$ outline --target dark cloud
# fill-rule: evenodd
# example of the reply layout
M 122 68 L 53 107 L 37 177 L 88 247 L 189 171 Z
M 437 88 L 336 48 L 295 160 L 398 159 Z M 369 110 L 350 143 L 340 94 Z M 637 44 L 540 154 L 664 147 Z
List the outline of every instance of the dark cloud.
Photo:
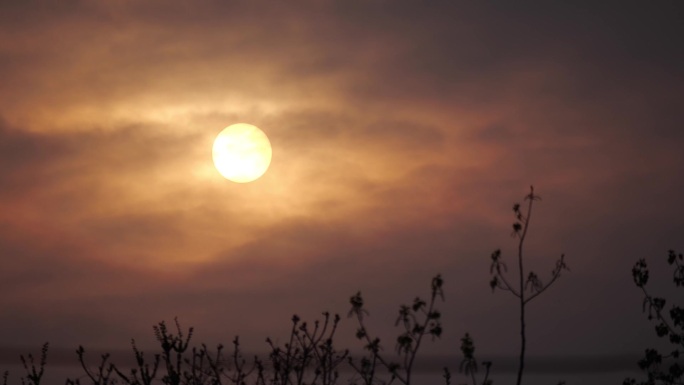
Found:
M 52 158 L 61 157 L 68 151 L 68 147 L 58 139 L 48 135 L 34 134 L 14 128 L 0 118 L 0 194 L 9 196 L 28 193 L 36 180 L 50 177 L 49 168 Z

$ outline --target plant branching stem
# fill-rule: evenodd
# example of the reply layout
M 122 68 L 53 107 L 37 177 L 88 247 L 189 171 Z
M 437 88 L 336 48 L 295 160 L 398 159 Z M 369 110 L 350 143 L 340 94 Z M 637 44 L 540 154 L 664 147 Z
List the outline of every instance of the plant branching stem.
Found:
M 410 383 L 413 364 L 418 352 L 420 345 L 425 334 L 424 332 L 419 334 L 415 344 L 414 348 L 411 352 L 410 358 L 407 366 L 406 367 L 406 384 Z M 424 322 L 421 326 L 421 330 L 426 331 L 431 319 L 429 315 L 433 313 L 437 292 L 433 290 L 431 297 L 430 303 L 428 308 Z
M 525 308 L 526 302 L 524 290 L 525 283 L 523 265 L 523 247 L 529 226 L 532 211 L 532 207 L 535 196 L 534 197 L 533 189 L 528 196 L 529 200 L 527 214 L 524 219 L 523 229 L 519 239 L 518 250 L 519 278 L 519 293 L 518 297 L 520 302 L 520 324 L 521 344 L 519 362 L 516 385 L 520 385 L 522 380 L 522 376 L 524 369 L 524 360 L 526 347 L 525 318 Z
M 383 358 L 379 353 L 380 352 L 373 352 L 373 359 L 378 361 L 389 370 L 392 368 L 392 365 Z M 363 317 L 361 313 L 357 313 L 356 315 L 360 326 L 363 330 L 367 330 L 364 324 Z M 364 333 L 364 337 L 369 346 L 375 345 L 375 342 L 373 341 L 368 333 Z M 405 384 L 407 383 L 407 380 L 398 373 L 394 372 L 393 375 L 401 382 Z M 379 346 L 375 348 L 379 349 Z

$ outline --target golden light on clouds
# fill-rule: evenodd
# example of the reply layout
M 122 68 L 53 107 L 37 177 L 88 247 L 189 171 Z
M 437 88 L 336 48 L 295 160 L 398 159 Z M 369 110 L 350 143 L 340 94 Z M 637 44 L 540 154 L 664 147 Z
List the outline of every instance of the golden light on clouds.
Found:
M 270 164 L 272 156 L 272 150 L 270 142 L 265 133 L 257 127 L 249 124 L 239 123 L 226 127 L 216 138 L 213 145 L 213 159 L 215 166 L 223 177 L 237 183 L 248 183 L 260 178 L 267 170 Z

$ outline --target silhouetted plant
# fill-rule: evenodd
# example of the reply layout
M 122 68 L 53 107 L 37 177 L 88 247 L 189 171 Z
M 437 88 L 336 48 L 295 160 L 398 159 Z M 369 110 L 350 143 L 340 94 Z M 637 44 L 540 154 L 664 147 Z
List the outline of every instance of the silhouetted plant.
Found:
M 159 367 L 160 359 L 160 354 L 154 354 L 154 360 L 152 365 L 145 361 L 144 353 L 138 349 L 134 339 L 131 340 L 131 344 L 135 359 L 136 367 L 130 369 L 130 375 L 125 374 L 114 365 L 113 369 L 119 377 L 125 384 L 134 385 L 151 385 L 156 376 Z
M 477 360 L 476 360 L 474 355 L 475 349 L 474 343 L 468 332 L 467 332 L 461 340 L 461 346 L 460 348 L 463 358 L 460 363 L 459 368 L 459 372 L 464 374 L 467 378 L 469 376 L 473 385 L 477 385 L 477 381 L 476 374 L 478 370 Z M 492 363 L 487 360 L 482 363 L 485 367 L 485 373 L 483 381 L 480 383 L 483 385 L 491 385 L 492 381 L 489 377 L 490 370 Z M 443 376 L 446 385 L 451 385 L 451 373 L 446 366 L 443 370 Z
M 233 341 L 233 346 L 232 363 L 234 368 L 233 373 L 229 376 L 229 380 L 234 384 L 241 385 L 245 384 L 245 379 L 250 376 L 251 373 L 259 367 L 258 362 L 255 357 L 255 362 L 250 369 L 246 369 L 247 361 L 242 356 L 240 352 L 240 345 L 238 336 L 236 336 Z M 212 368 L 217 367 L 218 362 L 220 362 L 220 354 L 221 344 L 217 349 L 217 360 L 210 360 L 210 365 Z M 220 375 L 214 370 L 216 377 L 220 379 Z
M 271 381 L 273 385 L 285 384 L 294 382 L 301 383 L 305 369 L 309 364 L 313 354 L 307 349 L 303 349 L 298 345 L 299 323 L 300 319 L 297 315 L 293 315 L 292 320 L 292 325 L 289 340 L 282 348 L 278 346 L 268 337 L 266 341 L 272 349 L 269 357 L 273 370 Z
M 193 348 L 193 356 L 197 355 L 206 358 L 206 366 L 201 358 L 188 363 L 192 368 L 189 374 L 202 372 L 200 374 L 193 374 L 193 378 L 202 377 L 207 377 L 212 381 L 208 382 L 215 385 L 222 385 L 224 377 L 230 383 L 238 385 L 242 385 L 246 384 L 246 380 L 253 372 L 263 373 L 263 366 L 256 356 L 251 365 L 247 366 L 247 361 L 243 356 L 240 350 L 239 338 L 236 336 L 233 340 L 233 352 L 230 357 L 230 362 L 223 355 L 223 345 L 219 344 L 216 349 L 216 353 L 212 354 L 204 343 L 197 354 Z
M 146 362 L 144 354 L 137 347 L 134 339 L 131 344 L 136 364 L 127 375 L 108 359 L 111 357 L 107 354 L 102 355 L 100 365 L 94 370 L 90 369 L 85 360 L 85 351 L 81 345 L 76 352 L 83 369 L 92 385 L 114 385 L 120 383 L 131 385 L 150 385 L 159 381 L 165 384 L 194 385 L 221 385 L 225 384 L 246 385 L 248 380 L 257 385 L 335 385 L 339 378 L 339 365 L 344 362 L 348 355 L 348 350 L 340 351 L 335 349 L 333 341 L 340 319 L 339 314 L 332 317 L 325 311 L 323 322 L 316 320 L 312 329 L 295 314 L 289 342 L 282 348 L 267 339 L 272 351 L 269 357 L 270 368 L 266 369 L 264 363 L 257 357 L 249 364 L 242 354 L 238 337 L 233 340 L 233 353 L 227 360 L 223 353 L 223 345 L 219 344 L 215 352 L 211 352 L 205 344 L 189 349 L 193 328 L 184 333 L 176 319 L 177 333 L 170 333 L 166 325 L 163 321 L 153 327 L 155 336 L 161 347 L 161 354 L 155 354 L 152 363 Z M 43 372 L 33 368 L 30 372 L 27 366 L 31 381 L 30 385 L 37 385 Z M 166 373 L 158 380 L 157 375 L 160 363 L 164 363 Z M 80 385 L 81 379 L 66 379 L 66 385 Z M 112 373 L 116 374 L 118 378 L 112 378 Z M 29 362 L 34 359 L 29 354 Z
M 185 337 L 177 318 L 173 319 L 178 333 L 174 334 L 169 331 L 164 321 L 153 327 L 154 333 L 156 338 L 161 345 L 162 351 L 161 357 L 166 369 L 166 373 L 162 378 L 163 383 L 169 385 L 180 385 L 182 376 L 182 365 L 184 361 L 183 355 L 188 349 L 190 340 L 194 331 L 191 326 L 188 331 Z
M 415 298 L 412 305 L 401 305 L 395 326 L 402 326 L 403 330 L 398 336 L 396 341 L 395 350 L 400 359 L 400 363 L 389 361 L 381 352 L 380 339 L 371 337 L 364 323 L 364 316 L 370 314 L 364 307 L 364 302 L 360 292 L 350 298 L 352 307 L 349 313 L 349 317 L 356 317 L 359 327 L 356 334 L 357 338 L 365 342 L 365 350 L 369 351 L 369 356 L 364 357 L 357 363 L 350 356 L 349 363 L 360 376 L 364 384 L 372 385 L 376 379 L 377 364 L 381 365 L 391 373 L 390 383 L 395 379 L 404 384 L 410 384 L 414 362 L 424 337 L 428 335 L 434 339 L 441 336 L 442 328 L 440 320 L 441 314 L 435 307 L 437 297 L 444 301 L 442 288 L 443 280 L 439 274 L 432 279 L 430 300 L 427 302 L 419 297 Z
M 90 370 L 85 361 L 85 351 L 82 345 L 76 351 L 79 362 L 86 375 L 90 380 L 93 385 L 113 385 L 117 383 L 116 379 L 111 377 L 115 368 L 113 364 L 108 362 L 110 357 L 109 353 L 102 354 L 100 364 L 97 366 L 96 371 Z M 66 385 L 80 385 L 80 379 L 66 379 Z
M 210 381 L 214 383 L 220 383 L 220 378 L 213 379 L 211 371 L 207 370 L 207 350 L 202 347 L 202 348 L 193 347 L 191 351 L 191 357 L 183 359 L 188 369 L 183 370 L 181 380 L 184 385 L 205 385 Z
M 467 376 L 470 376 L 473 385 L 477 385 L 476 373 L 478 372 L 478 365 L 474 355 L 475 349 L 474 343 L 468 332 L 461 340 L 461 350 L 463 358 L 459 366 L 459 372 L 463 373 Z M 482 363 L 485 367 L 485 373 L 483 381 L 480 383 L 483 385 L 491 385 L 492 381 L 488 379 L 492 362 L 486 361 Z
M 530 193 L 524 197 L 528 203 L 526 215 L 522 213 L 520 204 L 514 204 L 513 209 L 516 221 L 513 225 L 512 236 L 518 238 L 518 277 L 517 288 L 506 279 L 507 265 L 501 260 L 501 250 L 494 251 L 491 256 L 492 262 L 490 270 L 492 277 L 490 284 L 493 291 L 498 288 L 509 292 L 519 299 L 520 317 L 520 328 L 521 344 L 516 385 L 521 384 L 525 363 L 526 339 L 526 323 L 525 308 L 528 303 L 546 290 L 560 277 L 563 270 L 569 270 L 564 261 L 564 254 L 557 260 L 548 283 L 544 284 L 535 272 L 530 271 L 525 279 L 525 272 L 523 264 L 524 256 L 524 244 L 529 228 L 532 211 L 533 202 L 541 200 L 541 196 L 535 195 L 533 186 L 530 186 Z
M 215 356 L 213 358 L 206 345 L 202 343 L 202 349 L 206 354 L 208 366 L 207 370 L 216 378 L 216 383 L 220 385 L 222 384 L 221 378 L 225 376 L 223 364 L 222 364 L 225 360 L 223 356 L 223 350 L 224 346 L 221 344 L 217 344 Z M 237 371 L 239 375 L 231 381 L 235 384 L 243 384 L 245 376 L 242 375 L 242 368 L 245 362 L 240 352 L 239 346 L 239 340 L 237 336 L 233 340 L 234 351 L 233 356 L 236 363 Z
M 266 341 L 271 347 L 269 359 L 273 369 L 269 383 L 274 385 L 297 384 L 295 385 L 314 384 L 331 385 L 336 383 L 339 378 L 338 366 L 343 362 L 348 355 L 348 350 L 338 351 L 334 348 L 333 341 L 340 319 L 337 314 L 331 319 L 330 313 L 323 312 L 324 319 L 322 324 L 316 319 L 313 329 L 309 328 L 306 322 L 300 323 L 300 319 L 296 314 L 292 318 L 292 326 L 288 342 L 282 347 L 277 346 L 269 337 Z
M 337 382 L 339 375 L 338 366 L 345 360 L 349 353 L 348 350 L 338 351 L 334 348 L 333 339 L 340 321 L 340 316 L 335 313 L 331 323 L 331 318 L 329 312 L 323 312 L 324 320 L 322 325 L 316 319 L 313 329 L 309 329 L 304 322 L 300 328 L 299 344 L 304 347 L 309 347 L 313 351 L 315 358 L 314 378 L 312 383 L 317 383 L 319 378 L 322 385 L 331 385 Z
M 442 377 L 445 379 L 445 385 L 451 385 L 451 373 L 447 367 L 444 367 L 443 369 L 443 373 Z
M 649 278 L 649 271 L 645 259 L 640 259 L 632 269 L 632 274 L 635 285 L 642 290 L 644 295 L 643 312 L 648 311 L 648 319 L 656 321 L 655 330 L 658 338 L 667 338 L 675 348 L 668 353 L 662 353 L 654 349 L 646 349 L 644 358 L 638 362 L 639 367 L 647 373 L 647 380 L 638 383 L 644 385 L 667 384 L 667 385 L 684 384 L 684 363 L 681 358 L 684 353 L 684 308 L 674 304 L 668 312 L 664 311 L 666 304 L 666 299 L 651 295 L 646 288 Z M 667 261 L 669 265 L 674 267 L 673 282 L 677 288 L 684 288 L 684 255 L 669 249 Z M 637 384 L 635 379 L 629 378 L 622 383 L 626 385 Z
M 19 357 L 26 372 L 25 378 L 21 378 L 21 383 L 24 385 L 40 385 L 43 376 L 46 363 L 47 353 L 49 344 L 47 342 L 42 346 L 39 364 L 38 368 L 36 368 L 33 355 L 29 353 L 26 358 L 22 355 Z

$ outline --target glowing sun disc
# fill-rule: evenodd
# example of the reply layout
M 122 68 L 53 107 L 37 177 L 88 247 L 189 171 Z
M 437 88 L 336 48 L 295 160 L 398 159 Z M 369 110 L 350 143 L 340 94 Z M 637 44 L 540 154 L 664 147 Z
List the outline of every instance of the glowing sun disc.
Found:
M 265 133 L 256 126 L 244 123 L 239 123 L 228 126 L 220 132 L 214 141 L 212 154 L 215 167 L 224 178 L 239 183 L 246 183 L 256 180 L 266 172 L 270 164 L 272 156 L 272 150 L 270 142 Z

